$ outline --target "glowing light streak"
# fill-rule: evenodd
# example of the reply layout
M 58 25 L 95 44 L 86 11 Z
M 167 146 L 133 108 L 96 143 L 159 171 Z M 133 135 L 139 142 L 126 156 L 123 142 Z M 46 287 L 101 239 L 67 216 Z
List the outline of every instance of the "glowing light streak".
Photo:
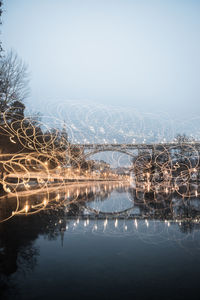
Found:
M 131 178 L 129 175 L 119 175 L 107 170 L 100 170 L 98 174 L 89 170 L 83 172 L 81 169 L 81 161 L 80 157 L 74 159 L 69 150 L 70 144 L 65 138 L 59 139 L 60 130 L 56 129 L 52 130 L 45 124 L 39 121 L 37 126 L 28 118 L 17 118 L 12 122 L 9 121 L 11 112 L 8 110 L 2 113 L 4 124 L 0 126 L 5 135 L 11 143 L 18 144 L 22 146 L 24 152 L 13 154 L 0 154 L 0 162 L 3 167 L 2 177 L 0 181 L 5 192 L 18 198 L 19 193 L 25 193 L 30 196 L 38 193 L 38 191 L 48 192 L 51 188 L 67 187 L 70 181 L 78 183 L 82 181 L 90 179 L 95 180 L 111 181 L 111 179 L 116 181 L 129 182 Z M 165 138 L 162 138 L 162 144 L 156 149 L 157 145 L 150 145 L 139 143 L 137 148 L 137 142 L 134 136 L 131 136 L 131 145 L 134 141 L 135 152 L 136 148 L 139 153 L 133 163 L 131 157 L 131 168 L 134 175 L 134 186 L 136 194 L 142 192 L 143 201 L 148 195 L 144 194 L 151 191 L 153 200 L 159 201 L 159 197 L 165 193 L 165 198 L 168 199 L 172 192 L 176 191 L 183 199 L 187 198 L 198 197 L 199 173 L 199 146 L 197 142 L 189 143 L 167 143 Z M 100 151 L 105 149 L 128 152 L 129 144 L 123 143 L 118 145 L 116 137 L 113 143 L 111 146 L 107 137 L 107 125 L 96 129 L 93 124 L 89 127 L 91 132 L 95 132 L 95 142 L 99 138 L 97 133 L 101 133 L 104 144 L 98 146 Z M 16 213 L 31 213 L 43 209 L 50 204 L 49 199 L 44 199 L 42 203 L 29 205 L 24 207 L 24 202 L 17 206 Z M 79 131 L 78 126 L 69 126 L 67 127 L 71 134 L 71 144 L 76 141 L 76 147 L 80 141 L 74 137 L 72 129 Z M 75 192 L 70 193 L 66 188 L 66 194 L 69 201 L 70 195 L 75 201 L 81 194 L 79 189 Z M 87 146 L 95 149 L 95 143 L 90 143 L 90 137 L 86 136 L 85 143 L 78 148 L 81 152 L 82 147 Z M 131 131 L 134 132 L 130 127 L 127 132 L 120 127 L 118 131 L 122 136 L 127 138 Z M 116 185 L 110 186 L 104 184 L 104 192 L 111 191 Z M 58 206 L 63 201 L 58 193 L 53 199 L 58 202 Z M 45 129 L 47 137 L 39 130 L 40 126 Z M 96 188 L 91 189 L 95 195 L 98 192 Z M 174 154 L 177 149 L 180 151 L 176 153 L 176 160 L 174 160 Z M 120 167 L 120 159 L 115 162 Z M 86 186 L 85 190 L 86 196 L 88 193 L 88 189 Z M 143 142 L 148 142 L 144 137 Z M 63 151 L 63 145 L 67 146 Z M 58 125 L 60 120 L 56 120 Z

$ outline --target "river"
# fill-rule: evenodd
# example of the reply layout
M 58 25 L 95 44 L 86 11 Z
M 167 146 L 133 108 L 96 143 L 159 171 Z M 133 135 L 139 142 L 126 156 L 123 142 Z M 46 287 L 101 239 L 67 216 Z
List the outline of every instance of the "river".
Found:
M 75 185 L 39 193 L 39 194 L 18 195 L 18 197 L 1 197 L 0 202 L 0 215 L 1 219 L 0 228 L 0 295 L 2 299 L 95 299 L 199 299 L 200 253 L 200 198 L 183 199 L 175 195 L 162 196 L 156 199 L 149 195 L 136 195 L 134 188 L 130 184 L 114 183 L 95 183 Z M 23 210 L 24 204 L 28 207 L 27 211 Z

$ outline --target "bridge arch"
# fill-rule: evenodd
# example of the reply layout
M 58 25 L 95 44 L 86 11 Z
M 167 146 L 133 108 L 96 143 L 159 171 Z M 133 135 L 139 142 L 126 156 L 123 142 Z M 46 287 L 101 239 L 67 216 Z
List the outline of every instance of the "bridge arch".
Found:
M 137 157 L 136 156 L 136 154 L 131 152 L 126 149 L 120 148 L 116 148 L 112 147 L 114 148 L 107 148 L 99 149 L 95 149 L 86 153 L 83 154 L 83 157 L 86 159 L 93 155 L 97 154 L 101 152 L 118 152 L 131 156 L 133 158 Z

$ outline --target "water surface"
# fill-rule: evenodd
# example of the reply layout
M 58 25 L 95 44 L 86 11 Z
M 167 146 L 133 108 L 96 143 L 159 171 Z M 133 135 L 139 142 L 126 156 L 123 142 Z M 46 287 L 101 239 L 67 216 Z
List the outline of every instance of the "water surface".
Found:
M 19 213 L 0 225 L 0 265 L 1 293 L 2 299 L 53 299 L 57 297 L 65 299 L 185 299 L 199 299 L 200 253 L 200 225 L 199 220 L 200 202 L 198 198 L 187 201 L 172 195 L 158 203 L 149 197 L 145 199 L 138 199 L 132 187 L 118 184 L 92 184 L 71 188 L 66 197 L 66 191 L 59 191 L 59 201 L 34 214 L 23 215 Z M 16 199 L 8 198 L 1 201 L 1 216 L 10 214 Z M 41 194 L 40 196 L 29 196 L 29 202 L 35 203 L 44 199 L 45 195 Z M 27 199 L 20 198 L 19 202 L 27 201 Z M 54 193 L 49 196 L 54 197 Z

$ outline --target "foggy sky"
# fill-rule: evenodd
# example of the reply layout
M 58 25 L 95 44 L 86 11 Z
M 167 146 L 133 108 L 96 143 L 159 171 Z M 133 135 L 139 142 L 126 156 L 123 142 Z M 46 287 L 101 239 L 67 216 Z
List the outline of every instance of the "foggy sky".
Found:
M 200 17 L 200 1 L 171 0 L 166 1 L 120 0 L 6 0 L 4 4 L 3 23 L 1 27 L 3 44 L 4 49 L 14 49 L 28 65 L 31 76 L 31 95 L 27 101 L 28 105 L 44 111 L 47 104 L 71 99 L 112 105 L 131 106 L 146 112 L 163 111 L 183 117 L 199 115 L 200 109 Z

